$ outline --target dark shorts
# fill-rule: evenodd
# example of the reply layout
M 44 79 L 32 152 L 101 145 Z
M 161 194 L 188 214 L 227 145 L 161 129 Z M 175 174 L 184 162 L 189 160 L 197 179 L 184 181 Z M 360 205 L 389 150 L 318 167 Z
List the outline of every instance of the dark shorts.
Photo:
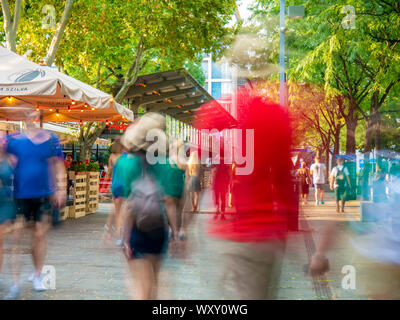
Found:
M 306 183 L 301 183 L 301 194 L 306 195 L 304 194 L 309 194 L 309 185 Z
M 200 177 L 192 176 L 190 176 L 188 184 L 190 185 L 188 186 L 189 192 L 199 192 L 201 189 Z
M 46 219 L 49 219 L 53 212 L 53 210 L 48 197 L 42 197 L 44 198 L 24 199 L 16 199 L 17 215 L 23 215 L 26 221 L 32 221 L 39 222 Z
M 316 183 L 318 184 L 315 184 L 315 188 L 320 190 L 324 190 L 324 184 L 320 183 Z
M 132 259 L 136 258 L 140 258 L 147 254 L 160 255 L 166 253 L 168 246 L 168 233 L 166 227 L 162 227 L 148 232 L 142 232 L 135 228 L 132 229 L 131 233 L 130 246 L 132 250 Z
M 342 201 L 346 201 L 346 187 L 337 187 L 334 189 L 335 193 L 335 198 L 337 201 L 342 200 Z

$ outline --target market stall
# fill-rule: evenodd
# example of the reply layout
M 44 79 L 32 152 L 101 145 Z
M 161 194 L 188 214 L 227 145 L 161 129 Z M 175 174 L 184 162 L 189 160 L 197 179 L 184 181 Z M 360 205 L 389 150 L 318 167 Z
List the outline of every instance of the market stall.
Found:
M 112 96 L 58 71 L 59 70 L 47 66 L 39 65 L 0 46 L 0 119 L 7 121 L 20 121 L 24 119 L 28 111 L 35 110 L 40 113 L 40 122 L 42 127 L 44 122 L 76 122 L 80 123 L 87 122 L 129 122 L 134 120 L 132 111 L 117 103 Z M 94 166 L 88 163 L 78 170 L 74 167 L 75 171 L 69 172 L 72 190 L 69 190 L 72 197 L 72 205 L 64 209 L 60 216 L 76 218 L 83 216 L 87 213 L 97 209 L 98 195 L 98 189 L 96 194 L 95 185 L 98 188 L 98 176 L 92 174 Z

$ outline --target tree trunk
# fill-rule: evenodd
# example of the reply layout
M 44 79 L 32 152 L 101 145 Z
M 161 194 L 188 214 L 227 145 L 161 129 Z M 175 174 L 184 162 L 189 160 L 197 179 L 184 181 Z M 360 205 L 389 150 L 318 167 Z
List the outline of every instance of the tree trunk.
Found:
M 46 58 L 44 60 L 47 66 L 51 66 L 53 63 L 55 59 L 58 48 L 62 38 L 69 19 L 71 15 L 72 9 L 73 4 L 74 0 L 66 0 L 66 2 L 62 16 L 55 34 L 50 45 Z
M 80 141 L 78 142 L 80 150 L 79 157 L 79 161 L 82 161 L 80 162 L 85 163 L 86 159 L 88 159 L 90 160 L 89 156 L 90 150 L 91 148 L 86 141 Z
M 22 0 L 16 0 L 14 10 L 14 18 L 12 21 L 11 13 L 8 2 L 8 0 L 1 0 L 1 4 L 3 15 L 3 28 L 5 33 L 7 48 L 11 51 L 16 52 L 16 35 L 19 23 L 21 7 Z
M 356 146 L 355 135 L 357 124 L 357 119 L 351 117 L 351 119 L 347 119 L 346 122 L 346 129 L 347 127 L 346 134 L 346 154 L 355 154 L 356 150 Z
M 371 151 L 372 149 L 372 141 L 373 123 L 373 119 L 372 121 L 373 116 L 371 114 L 371 118 L 369 120 L 365 120 L 366 129 L 364 141 L 364 152 L 366 153 Z
M 329 160 L 330 152 L 329 148 L 330 147 L 326 148 L 325 153 L 326 157 L 325 162 L 326 169 L 329 177 Z

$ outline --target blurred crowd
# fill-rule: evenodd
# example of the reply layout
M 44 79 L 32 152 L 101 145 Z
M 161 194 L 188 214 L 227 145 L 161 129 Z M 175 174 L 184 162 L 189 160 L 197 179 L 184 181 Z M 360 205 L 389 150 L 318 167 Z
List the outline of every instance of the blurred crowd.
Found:
M 318 154 L 309 169 L 304 161 L 294 175 L 291 154 L 292 140 L 291 123 L 286 109 L 259 96 L 247 88 L 237 91 L 238 112 L 236 130 L 252 131 L 251 140 L 245 134 L 241 134 L 241 150 L 252 150 L 252 171 L 243 171 L 247 163 L 235 161 L 241 157 L 228 157 L 223 142 L 218 152 L 203 164 L 202 149 L 167 136 L 165 116 L 157 113 L 147 113 L 129 127 L 121 138 L 116 140 L 112 146 L 108 166 L 102 168 L 112 179 L 113 210 L 109 214 L 104 227 L 103 239 L 107 244 L 114 241 L 125 257 L 134 284 L 129 293 L 136 299 L 157 299 L 158 279 L 163 260 L 167 251 L 184 253 L 189 233 L 188 228 L 195 214 L 201 213 L 202 181 L 202 173 L 205 167 L 213 173 L 210 186 L 215 212 L 207 226 L 207 234 L 221 242 L 223 248 L 218 259 L 223 266 L 224 276 L 219 282 L 226 297 L 233 299 L 272 299 L 276 298 L 288 233 L 297 230 L 298 215 L 297 182 L 300 186 L 300 203 L 306 204 L 310 186 L 315 185 L 315 205 L 324 205 L 324 185 L 327 181 L 335 196 L 338 213 L 344 213 L 347 191 L 351 186 L 349 175 L 340 156 L 326 181 L 327 170 Z M 19 247 L 22 234 L 30 231 L 34 272 L 31 278 L 35 290 L 42 291 L 46 289 L 43 284 L 41 272 L 46 258 L 47 234 L 56 212 L 65 205 L 67 193 L 66 171 L 74 162 L 70 156 L 64 159 L 58 137 L 35 126 L 38 114 L 34 111 L 28 113 L 24 131 L 1 138 L 0 154 L 0 267 L 3 255 L 3 237 L 11 233 L 13 242 L 12 267 L 12 283 L 5 298 L 14 299 L 20 297 L 20 260 Z M 376 224 L 366 232 L 349 223 L 354 233 L 354 248 L 375 266 L 376 281 L 364 281 L 374 287 L 369 291 L 371 297 L 395 297 L 399 292 L 398 276 L 399 270 L 398 194 L 400 189 L 398 182 L 394 177 L 393 197 L 379 209 L 381 214 Z M 329 271 L 328 252 L 334 245 L 338 231 L 335 223 L 331 223 L 322 234 L 308 270 L 313 277 Z

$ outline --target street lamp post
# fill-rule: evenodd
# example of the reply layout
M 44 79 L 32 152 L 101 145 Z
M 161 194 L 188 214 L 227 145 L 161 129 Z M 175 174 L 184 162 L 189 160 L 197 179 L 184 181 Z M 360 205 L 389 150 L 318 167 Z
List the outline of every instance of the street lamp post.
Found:
M 288 107 L 288 92 L 286 86 L 285 58 L 285 34 L 286 30 L 285 21 L 285 16 L 286 12 L 285 7 L 285 0 L 280 0 L 280 50 L 279 59 L 280 71 L 279 76 L 280 100 L 280 104 L 283 106 Z M 288 6 L 288 16 L 294 18 L 299 18 L 304 17 L 304 5 L 298 5 L 296 6 Z
M 286 100 L 285 96 L 286 90 L 285 67 L 285 30 L 286 32 L 285 25 L 285 0 L 281 0 L 280 3 L 280 49 L 279 60 L 280 70 L 279 77 L 280 105 L 285 106 L 286 106 Z

